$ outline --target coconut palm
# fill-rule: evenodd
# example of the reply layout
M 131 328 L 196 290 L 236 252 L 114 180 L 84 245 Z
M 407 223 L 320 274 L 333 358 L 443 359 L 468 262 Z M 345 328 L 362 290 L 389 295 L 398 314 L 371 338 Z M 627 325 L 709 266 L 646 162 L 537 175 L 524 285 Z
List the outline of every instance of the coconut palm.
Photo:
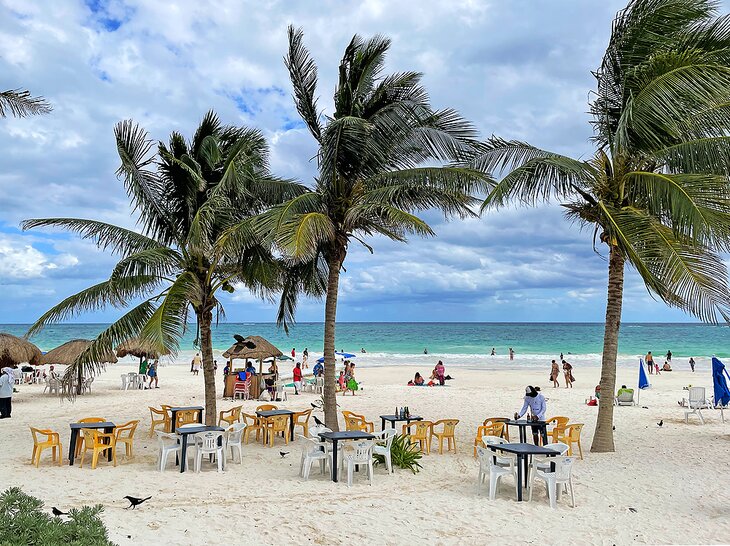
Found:
M 602 394 L 591 451 L 613 451 L 613 396 L 626 262 L 637 271 L 649 291 L 663 301 L 705 321 L 727 320 L 730 300 L 726 268 L 719 253 L 727 249 L 730 232 L 730 138 L 726 136 L 730 127 L 730 17 L 716 17 L 716 3 L 710 0 L 634 0 L 615 17 L 609 44 L 599 69 L 595 73 L 597 88 L 590 107 L 597 151 L 589 160 L 578 160 L 540 149 L 523 142 L 490 138 L 476 162 L 477 167 L 505 175 L 491 191 L 483 207 L 500 207 L 514 201 L 530 205 L 553 200 L 565 207 L 567 218 L 593 230 L 593 241 L 608 253 L 608 290 L 600 386 Z
M 43 226 L 63 227 L 94 241 L 99 247 L 122 255 L 109 279 L 69 297 L 44 314 L 28 331 L 30 336 L 47 324 L 110 305 L 124 309 L 134 300 L 143 299 L 98 336 L 75 363 L 92 373 L 97 372 L 101 356 L 129 338 L 138 337 L 159 353 L 176 350 L 192 309 L 197 325 L 197 341 L 201 349 L 204 373 L 207 424 L 215 425 L 216 403 L 211 331 L 214 314 L 222 315 L 223 309 L 217 294 L 220 290 L 232 292 L 234 283 L 241 283 L 260 295 L 276 288 L 279 282 L 279 269 L 268 249 L 252 238 L 240 233 L 236 253 L 223 253 L 217 241 L 230 226 L 303 192 L 299 185 L 270 176 L 267 163 L 268 149 L 265 140 L 257 130 L 222 125 L 214 112 L 207 112 L 189 143 L 177 132 L 172 133 L 168 145 L 159 142 L 156 154 L 152 153 L 153 143 L 142 128 L 130 121 L 122 121 L 114 128 L 121 165 L 117 171 L 138 214 L 141 233 L 94 220 L 59 218 L 28 220 L 22 224 L 25 229 Z
M 5 117 L 9 114 L 19 118 L 26 117 L 32 115 L 38 115 L 50 113 L 52 109 L 51 105 L 42 97 L 32 97 L 29 91 L 21 89 L 16 89 L 0 92 L 0 117 Z
M 335 328 L 340 274 L 351 242 L 358 241 L 372 251 L 363 238 L 380 235 L 396 241 L 405 241 L 408 234 L 433 235 L 433 230 L 413 212 L 434 208 L 443 210 L 446 215 L 469 216 L 475 201 L 470 192 L 486 188 L 485 177 L 476 171 L 456 164 L 471 152 L 475 132 L 453 109 L 434 110 L 420 81 L 421 75 L 412 71 L 383 76 L 382 71 L 390 40 L 379 35 L 367 40 L 355 35 L 347 47 L 339 67 L 339 78 L 335 89 L 333 114 L 326 116 L 319 114 L 316 97 L 317 67 L 303 44 L 303 31 L 289 27 L 289 49 L 285 60 L 293 87 L 296 108 L 319 147 L 317 155 L 318 175 L 312 188 L 264 214 L 257 227 L 269 234 L 292 266 L 309 273 L 307 282 L 292 274 L 284 287 L 278 320 L 284 324 L 292 320 L 298 291 L 304 288 L 315 289 L 319 281 L 326 280 L 324 339 L 325 379 L 325 421 L 328 427 L 338 430 L 335 395 Z

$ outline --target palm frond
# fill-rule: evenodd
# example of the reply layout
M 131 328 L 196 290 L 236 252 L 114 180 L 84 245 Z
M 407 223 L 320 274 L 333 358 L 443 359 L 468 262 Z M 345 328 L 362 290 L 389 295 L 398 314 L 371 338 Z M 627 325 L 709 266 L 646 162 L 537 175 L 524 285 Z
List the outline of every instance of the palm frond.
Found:
M 10 115 L 19 118 L 26 117 L 32 115 L 40 115 L 52 112 L 52 106 L 42 97 L 33 97 L 28 90 L 18 89 L 0 92 L 0 117 L 4 118 Z
M 297 29 L 290 25 L 288 29 L 288 36 L 289 46 L 288 53 L 285 59 L 285 65 L 289 71 L 291 81 L 294 88 L 295 105 L 299 114 L 316 140 L 321 141 L 321 130 L 317 108 L 317 98 L 315 97 L 317 81 L 317 67 L 303 43 L 303 32 L 301 28 Z
M 276 237 L 276 243 L 286 254 L 297 260 L 313 259 L 321 246 L 333 241 L 336 236 L 336 229 L 330 218 L 325 214 L 318 212 L 311 212 L 294 216 L 279 227 Z

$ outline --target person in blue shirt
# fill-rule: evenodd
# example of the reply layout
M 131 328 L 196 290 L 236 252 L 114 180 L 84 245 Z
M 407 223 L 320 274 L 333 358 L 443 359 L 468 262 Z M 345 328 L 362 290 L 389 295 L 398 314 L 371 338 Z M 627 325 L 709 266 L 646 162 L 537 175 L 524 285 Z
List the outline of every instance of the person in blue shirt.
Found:
M 249 361 L 247 361 L 247 364 L 245 370 L 248 373 L 252 373 L 250 374 L 254 375 L 256 374 L 256 370 L 254 364 Z
M 322 364 L 318 362 L 317 362 L 313 368 L 313 373 L 314 377 L 319 377 L 323 376 L 324 369 Z

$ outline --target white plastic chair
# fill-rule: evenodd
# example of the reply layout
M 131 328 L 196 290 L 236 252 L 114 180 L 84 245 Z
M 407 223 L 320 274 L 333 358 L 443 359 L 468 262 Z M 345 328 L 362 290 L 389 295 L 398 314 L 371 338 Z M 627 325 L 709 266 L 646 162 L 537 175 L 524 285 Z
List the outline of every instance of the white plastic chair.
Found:
M 129 378 L 128 374 L 121 374 L 121 390 L 127 391 L 129 387 Z
M 157 467 L 160 472 L 164 472 L 168 457 L 172 453 L 180 454 L 181 446 L 178 442 L 179 436 L 173 433 L 167 433 L 160 431 L 156 431 L 159 447 Z M 187 456 L 191 456 L 194 454 L 192 450 L 187 450 Z
M 495 500 L 500 478 L 507 476 L 513 476 L 515 484 L 515 493 L 517 497 L 519 485 L 517 478 L 516 470 L 513 460 L 505 464 L 500 464 L 499 460 L 504 458 L 498 456 L 490 449 L 480 446 L 476 446 L 478 456 L 480 463 L 478 486 L 478 491 L 481 492 L 481 484 L 485 481 L 487 476 L 489 476 L 489 500 Z
M 687 408 L 685 411 L 685 422 L 688 423 L 688 418 L 690 414 L 697 414 L 701 424 L 704 424 L 704 420 L 701 411 L 703 409 L 707 409 L 712 407 L 706 397 L 705 387 L 691 387 L 689 390 Z
M 513 472 L 516 472 L 516 456 L 504 454 L 498 455 L 496 451 L 490 451 L 493 457 L 496 457 L 496 464 L 503 467 L 511 467 Z M 500 437 L 488 435 L 482 437 L 482 442 L 487 449 L 489 445 L 496 445 L 508 443 L 506 439 Z
M 563 485 L 569 489 L 571 497 L 571 506 L 575 508 L 575 503 L 574 490 L 572 478 L 572 467 L 576 457 L 559 456 L 553 458 L 552 462 L 555 466 L 554 472 L 537 469 L 532 475 L 533 482 L 536 477 L 545 481 L 551 508 L 555 509 L 560 495 L 561 488 L 556 486 Z M 533 484 L 531 480 L 529 491 L 529 500 L 532 499 Z
M 304 480 L 308 480 L 311 470 L 312 465 L 316 462 L 320 462 L 320 469 L 322 474 L 326 473 L 326 469 L 329 462 L 330 456 L 325 444 L 314 438 L 308 437 L 298 434 L 299 437 L 304 440 L 302 454 L 300 464 L 300 475 Z
M 284 387 L 284 381 L 276 381 L 274 387 L 275 385 L 275 397 L 277 401 L 287 401 L 287 393 Z
M 548 472 L 551 472 L 551 462 L 553 462 L 554 457 L 534 455 L 530 466 L 528 470 L 528 484 L 531 488 L 532 482 L 532 474 L 537 470 Z M 554 450 L 558 455 L 563 456 L 568 452 L 570 448 L 567 444 L 560 442 L 555 442 L 553 443 L 549 443 L 543 446 L 546 448 Z
M 385 465 L 389 474 L 394 472 L 393 468 L 391 454 L 391 447 L 396 434 L 396 430 L 392 428 L 387 428 L 384 430 L 375 434 L 376 438 L 376 443 L 373 448 L 373 454 L 382 455 L 385 460 Z
M 224 432 L 216 431 L 209 431 L 207 432 L 195 434 L 195 470 L 198 474 L 201 470 L 201 464 L 203 455 L 213 455 L 216 459 L 218 472 L 224 471 L 224 463 L 225 459 L 224 444 L 223 440 Z
M 234 449 L 238 451 L 239 459 L 239 463 L 242 464 L 242 442 L 243 434 L 247 425 L 244 423 L 236 423 L 226 428 L 225 432 L 226 436 L 225 441 L 226 451 L 230 448 L 231 458 L 235 463 Z
M 342 462 L 341 471 L 345 471 L 345 465 L 347 469 L 347 481 L 348 487 L 352 485 L 354 470 L 356 465 L 366 466 L 370 485 L 372 485 L 373 479 L 373 460 L 372 455 L 373 453 L 374 441 L 370 440 L 353 443 L 353 449 L 346 452 L 342 451 Z

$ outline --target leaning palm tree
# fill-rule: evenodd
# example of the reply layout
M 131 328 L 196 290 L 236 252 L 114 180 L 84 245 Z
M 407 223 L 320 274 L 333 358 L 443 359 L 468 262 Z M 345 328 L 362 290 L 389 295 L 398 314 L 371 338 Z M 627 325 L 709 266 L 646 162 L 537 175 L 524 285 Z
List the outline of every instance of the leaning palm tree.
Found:
M 52 112 L 52 106 L 42 97 L 33 97 L 28 90 L 17 89 L 0 92 L 0 117 L 5 117 L 9 114 L 19 118 L 26 117 L 32 115 L 40 115 Z
M 420 81 L 421 75 L 412 71 L 382 76 L 383 64 L 391 42 L 380 35 L 366 41 L 356 35 L 348 45 L 340 64 L 332 115 L 323 117 L 318 110 L 316 97 L 317 67 L 302 42 L 302 31 L 289 27 L 289 49 L 285 61 L 293 85 L 296 108 L 319 146 L 317 157 L 318 175 L 311 189 L 264 214 L 257 228 L 268 234 L 296 272 L 306 271 L 308 280 L 304 284 L 299 275 L 290 275 L 284 285 L 278 321 L 284 324 L 293 319 L 298 291 L 317 288 L 316 281 L 326 274 L 324 336 L 325 382 L 324 397 L 325 421 L 328 427 L 338 430 L 335 394 L 335 328 L 340 274 L 351 242 L 357 241 L 373 252 L 363 238 L 379 235 L 398 241 L 405 241 L 408 234 L 433 235 L 431 228 L 413 212 L 437 207 L 448 215 L 469 216 L 476 201 L 470 193 L 486 188 L 485 177 L 476 171 L 456 164 L 471 152 L 475 131 L 453 110 L 434 110 Z
M 63 227 L 94 241 L 99 247 L 120 254 L 121 259 L 107 280 L 66 299 L 41 316 L 26 335 L 31 335 L 47 324 L 110 305 L 125 309 L 132 300 L 143 300 L 101 333 L 74 364 L 98 372 L 101 356 L 131 337 L 138 337 L 159 353 L 174 352 L 186 329 L 190 309 L 194 314 L 197 327 L 196 342 L 201 349 L 203 359 L 207 424 L 215 425 L 216 405 L 211 329 L 214 315 L 222 316 L 223 308 L 216 294 L 221 290 L 232 292 L 234 283 L 240 283 L 262 295 L 280 285 L 280 269 L 268 249 L 256 240 L 240 235 L 236 253 L 222 253 L 218 240 L 230 226 L 301 193 L 303 188 L 290 182 L 272 177 L 268 170 L 268 149 L 265 140 L 257 130 L 222 125 L 214 112 L 205 115 L 192 140 L 188 143 L 178 132 L 173 132 L 167 146 L 160 141 L 156 154 L 151 153 L 153 144 L 144 130 L 130 121 L 122 121 L 114 128 L 121 165 L 117 173 L 124 181 L 127 192 L 139 217 L 141 233 L 94 220 L 59 218 L 28 220 L 22 224 L 25 229 L 43 226 Z
M 730 302 L 726 268 L 719 253 L 727 249 L 730 232 L 730 137 L 726 136 L 730 128 L 730 17 L 716 17 L 716 3 L 710 0 L 634 0 L 615 17 L 609 44 L 600 67 L 595 73 L 597 88 L 591 106 L 597 151 L 589 160 L 577 160 L 520 142 L 491 138 L 474 164 L 479 168 L 505 175 L 491 191 L 482 207 L 500 207 L 514 201 L 529 205 L 555 200 L 564 206 L 568 218 L 592 229 L 594 245 L 607 250 L 608 288 L 600 386 L 602 394 L 591 451 L 613 452 L 613 405 L 625 264 L 635 268 L 652 295 L 705 321 L 727 320 Z

